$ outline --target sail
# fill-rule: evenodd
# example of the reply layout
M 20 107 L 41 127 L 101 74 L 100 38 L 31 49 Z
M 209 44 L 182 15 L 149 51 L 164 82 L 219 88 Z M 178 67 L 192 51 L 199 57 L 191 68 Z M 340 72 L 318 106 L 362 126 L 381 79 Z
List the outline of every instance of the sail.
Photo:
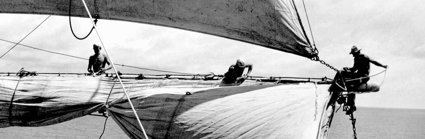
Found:
M 106 19 L 127 21 L 158 25 L 177 28 L 210 34 L 254 44 L 290 53 L 309 58 L 315 57 L 314 51 L 303 30 L 294 5 L 292 0 L 170 0 L 118 0 L 86 0 L 88 6 L 92 15 L 98 14 L 101 19 Z M 0 3 L 0 12 L 5 13 L 49 14 L 55 15 L 88 17 L 82 2 L 78 0 L 18 0 L 8 1 L 2 0 Z
M 328 86 L 319 86 L 320 94 L 315 95 L 315 88 L 313 84 L 303 84 L 305 85 L 255 86 L 234 87 L 210 89 L 193 93 L 192 95 L 176 94 L 160 94 L 131 100 L 133 104 L 141 104 L 136 107 L 140 119 L 145 126 L 146 133 L 152 138 L 208 138 L 212 139 L 229 138 L 241 139 L 248 138 L 292 138 L 303 139 L 320 138 L 327 136 L 322 134 L 326 128 L 323 128 L 323 121 L 328 117 L 321 118 L 324 111 L 328 94 L 326 90 Z M 130 138 L 143 138 L 143 133 L 137 125 L 136 117 L 131 113 L 131 109 L 128 102 L 124 100 L 115 104 L 108 110 L 116 122 L 125 132 Z
M 169 79 L 163 80 L 144 80 L 124 79 L 124 84 L 128 90 L 129 95 L 139 117 L 134 116 L 128 102 L 123 96 L 122 88 L 111 77 L 69 76 L 62 76 L 52 75 L 18 78 L 20 77 L 0 76 L 0 127 L 19 126 L 43 126 L 62 122 L 97 112 L 101 109 L 106 109 L 108 113 L 130 138 L 143 138 L 143 134 L 136 120 L 140 119 L 148 136 L 152 138 L 310 138 L 319 138 L 326 137 L 327 126 L 324 126 L 329 118 L 326 114 L 326 108 L 329 97 L 328 85 L 316 85 L 312 83 L 285 85 L 267 84 L 249 80 L 241 86 L 235 87 L 217 87 L 220 81 L 186 80 Z M 109 106 L 104 105 L 110 92 Z

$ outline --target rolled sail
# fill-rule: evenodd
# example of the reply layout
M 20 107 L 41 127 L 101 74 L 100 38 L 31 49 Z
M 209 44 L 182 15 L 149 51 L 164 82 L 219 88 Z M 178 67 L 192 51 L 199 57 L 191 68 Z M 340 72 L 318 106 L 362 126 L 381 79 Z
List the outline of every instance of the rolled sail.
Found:
M 298 138 L 325 138 L 328 129 L 327 122 L 329 118 L 326 112 L 327 101 L 329 98 L 328 85 L 316 85 L 312 83 L 285 85 L 267 84 L 249 80 L 237 87 L 217 87 L 220 81 L 186 80 L 167 79 L 163 80 L 141 80 L 127 79 L 123 81 L 139 116 L 135 117 L 127 100 L 123 96 L 122 88 L 112 78 L 102 77 L 74 76 L 41 76 L 20 78 L 0 75 L 0 128 L 12 126 L 44 126 L 63 122 L 105 109 L 114 120 L 130 138 L 143 138 L 143 134 L 137 122 L 137 117 L 141 120 L 147 135 L 151 138 Z M 111 92 L 108 102 L 108 108 L 104 104 Z
M 292 0 L 136 0 L 86 0 L 88 6 L 92 15 L 97 14 L 103 19 L 119 20 L 165 26 L 205 33 L 250 43 L 265 47 L 290 53 L 309 58 L 314 57 L 314 51 L 301 27 L 302 27 Z M 0 12 L 5 13 L 49 14 L 55 15 L 88 17 L 82 2 L 78 0 L 22 0 L 4 1 L 0 1 Z M 70 5 L 72 10 L 69 11 Z

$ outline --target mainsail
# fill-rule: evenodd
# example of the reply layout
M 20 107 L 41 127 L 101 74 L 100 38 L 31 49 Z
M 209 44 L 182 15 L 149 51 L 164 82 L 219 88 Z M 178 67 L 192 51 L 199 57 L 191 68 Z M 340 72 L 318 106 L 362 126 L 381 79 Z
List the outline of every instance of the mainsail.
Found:
M 193 0 L 124 0 L 87 0 L 86 2 L 92 15 L 97 14 L 103 19 L 119 20 L 158 25 L 177 28 L 210 34 L 241 41 L 298 55 L 309 58 L 313 58 L 315 54 L 313 49 L 301 27 L 300 19 L 298 17 L 293 0 Z M 22 0 L 4 1 L 0 1 L 0 12 L 5 13 L 49 14 L 55 15 L 88 17 L 82 2 L 78 0 Z

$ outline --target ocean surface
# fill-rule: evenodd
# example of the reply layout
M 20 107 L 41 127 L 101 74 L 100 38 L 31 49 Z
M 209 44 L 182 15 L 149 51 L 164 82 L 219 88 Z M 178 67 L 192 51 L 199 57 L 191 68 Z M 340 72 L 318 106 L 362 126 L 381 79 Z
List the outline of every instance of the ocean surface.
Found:
M 407 109 L 393 109 L 371 108 L 357 108 L 359 109 L 354 113 L 357 120 L 356 126 L 358 139 L 425 139 L 425 110 Z M 16 127 L 0 128 L 1 139 L 71 139 L 96 139 L 101 135 L 105 118 L 94 116 L 86 116 L 66 122 L 54 125 L 42 127 Z M 348 116 L 340 109 L 336 114 L 332 123 L 331 129 L 329 133 L 329 139 L 352 139 L 353 135 L 352 126 Z M 128 138 L 125 134 L 114 122 L 111 117 L 107 122 L 105 133 L 102 138 L 107 139 Z
M 357 138 L 360 139 L 425 139 L 425 110 L 411 109 L 394 109 L 372 108 L 358 108 L 354 115 L 356 119 L 356 124 Z M 329 139 L 353 139 L 353 134 L 352 125 L 348 115 L 345 115 L 341 108 L 336 114 L 333 120 L 329 134 Z

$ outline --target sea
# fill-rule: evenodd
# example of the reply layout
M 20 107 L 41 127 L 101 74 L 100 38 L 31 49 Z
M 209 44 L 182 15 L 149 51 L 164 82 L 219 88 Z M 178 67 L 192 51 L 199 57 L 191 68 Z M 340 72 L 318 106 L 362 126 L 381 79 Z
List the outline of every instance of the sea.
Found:
M 425 139 L 425 110 L 417 109 L 401 109 L 379 108 L 363 108 L 359 107 L 354 113 L 354 116 L 356 120 L 355 129 L 356 127 L 356 134 L 358 139 Z M 344 113 L 341 108 L 336 114 L 331 125 L 331 129 L 328 135 L 328 139 L 353 139 L 354 135 L 352 123 L 349 116 Z
M 358 108 L 354 115 L 356 119 L 356 131 L 358 139 L 425 139 L 425 110 L 413 109 L 394 109 L 372 108 Z M 99 138 L 102 133 L 105 120 L 105 117 L 89 116 L 78 118 L 66 122 L 44 127 L 16 127 L 0 128 L 1 139 L 84 139 L 90 139 Z M 353 133 L 351 121 L 350 121 L 348 116 L 340 109 L 335 116 L 332 123 L 328 138 L 331 139 L 353 139 Z M 101 138 L 106 139 L 129 138 L 125 134 L 112 119 L 108 119 L 107 122 L 104 134 Z

